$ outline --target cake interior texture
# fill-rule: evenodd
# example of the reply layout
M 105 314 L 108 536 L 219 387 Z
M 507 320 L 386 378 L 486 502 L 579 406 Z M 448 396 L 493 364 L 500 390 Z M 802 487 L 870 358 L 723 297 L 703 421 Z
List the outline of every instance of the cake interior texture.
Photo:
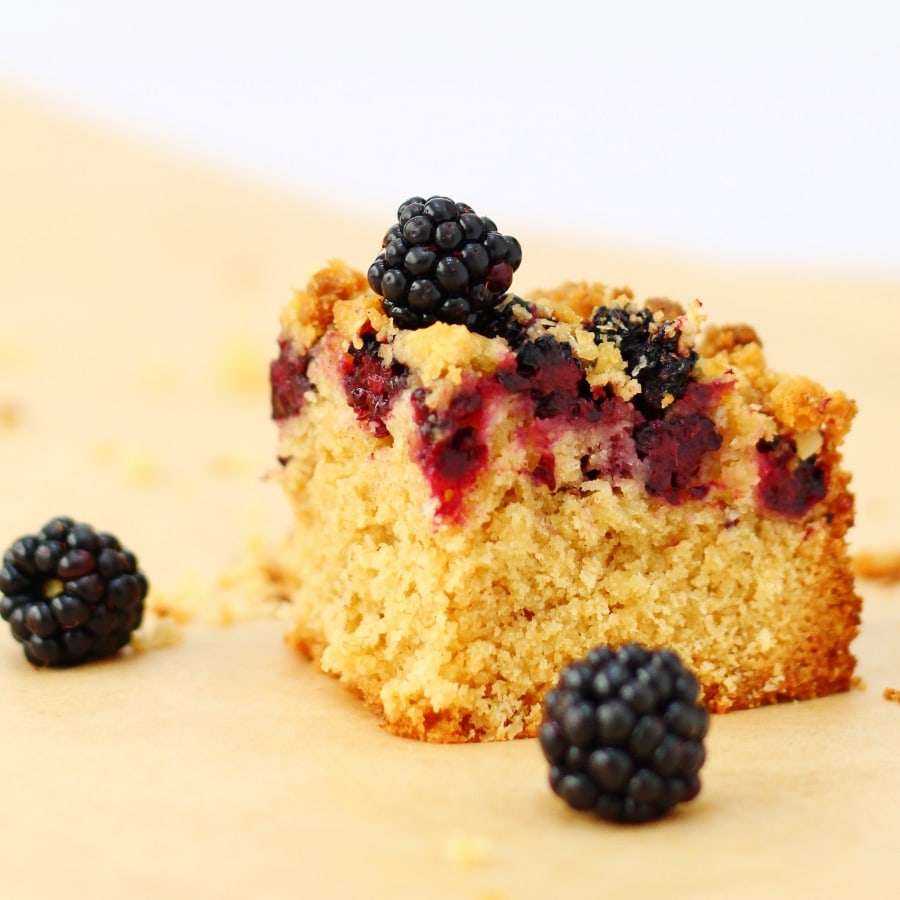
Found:
M 294 521 L 281 560 L 290 577 L 289 642 L 364 698 L 396 734 L 443 743 L 535 736 L 544 696 L 564 665 L 597 645 L 636 642 L 674 649 L 698 676 L 707 708 L 717 713 L 849 689 L 855 664 L 850 649 L 860 616 L 844 537 L 853 519 L 853 501 L 838 450 L 855 412 L 854 402 L 803 377 L 768 370 L 759 339 L 750 326 L 705 327 L 698 303 L 685 308 L 664 299 L 637 303 L 629 291 L 580 282 L 504 302 L 480 329 L 442 323 L 406 331 L 388 317 L 361 273 L 337 261 L 317 273 L 283 310 L 278 355 L 271 365 L 273 417 L 279 426 L 277 477 L 292 505 Z

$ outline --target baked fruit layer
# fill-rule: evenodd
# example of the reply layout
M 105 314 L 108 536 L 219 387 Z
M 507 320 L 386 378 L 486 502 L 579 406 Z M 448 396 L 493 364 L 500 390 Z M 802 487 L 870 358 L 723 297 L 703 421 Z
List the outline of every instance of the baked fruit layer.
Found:
M 720 712 L 849 689 L 855 663 L 848 646 L 857 632 L 859 609 L 844 540 L 854 509 L 838 450 L 856 409 L 852 401 L 803 377 L 782 376 L 767 369 L 759 339 L 749 326 L 702 328 L 698 303 L 686 309 L 666 300 L 637 304 L 629 291 L 576 282 L 524 299 L 508 296 L 473 326 L 443 322 L 407 329 L 388 316 L 362 274 L 336 261 L 313 277 L 283 310 L 278 358 L 272 363 L 272 413 L 278 424 L 279 479 L 293 507 L 294 525 L 285 547 L 284 567 L 292 574 L 290 643 L 367 700 L 394 733 L 443 743 L 534 736 L 540 723 L 542 698 L 566 663 L 598 644 L 642 643 L 673 648 L 698 675 L 708 709 Z

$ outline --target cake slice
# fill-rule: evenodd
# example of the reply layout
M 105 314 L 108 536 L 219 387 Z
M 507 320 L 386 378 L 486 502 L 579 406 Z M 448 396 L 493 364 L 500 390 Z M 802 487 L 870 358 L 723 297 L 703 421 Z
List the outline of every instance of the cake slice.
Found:
M 564 665 L 596 645 L 635 642 L 673 648 L 697 674 L 707 707 L 715 713 L 848 690 L 855 666 L 849 646 L 857 631 L 860 609 L 844 540 L 854 509 L 838 450 L 856 409 L 852 401 L 803 377 L 769 371 L 757 336 L 749 326 L 702 327 L 700 308 L 657 299 L 638 304 L 629 290 L 575 282 L 521 299 L 507 291 L 520 254 L 511 237 L 467 283 L 483 289 L 423 304 L 389 284 L 391 266 L 402 271 L 413 248 L 434 246 L 435 235 L 408 240 L 393 226 L 368 277 L 337 261 L 317 273 L 283 310 L 278 355 L 271 367 L 273 416 L 279 427 L 277 475 L 294 510 L 283 563 L 295 582 L 290 594 L 291 644 L 374 706 L 392 733 L 443 743 L 534 736 L 540 723 L 542 699 Z M 433 263 L 426 276 L 446 295 Z M 458 251 L 438 251 L 439 259 L 466 257 Z M 403 239 L 407 258 L 390 247 Z

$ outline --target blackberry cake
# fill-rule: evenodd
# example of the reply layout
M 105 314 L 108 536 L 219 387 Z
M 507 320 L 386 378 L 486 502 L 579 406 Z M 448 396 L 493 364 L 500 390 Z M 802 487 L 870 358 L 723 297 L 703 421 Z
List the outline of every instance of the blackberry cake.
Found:
M 522 297 L 509 292 L 522 249 L 485 217 L 442 196 L 404 202 L 367 275 L 336 261 L 317 273 L 283 310 L 277 357 L 271 365 L 272 413 L 279 427 L 277 476 L 292 504 L 294 524 L 285 544 L 284 567 L 291 573 L 289 642 L 364 698 L 394 733 L 441 743 L 535 736 L 543 699 L 565 664 L 597 646 L 634 642 L 673 649 L 698 676 L 705 706 L 715 713 L 848 690 L 860 609 L 845 543 L 854 508 L 839 449 L 855 412 L 853 401 L 806 378 L 769 371 L 758 338 L 750 326 L 704 327 L 699 305 L 657 299 L 639 303 L 629 290 L 576 282 Z

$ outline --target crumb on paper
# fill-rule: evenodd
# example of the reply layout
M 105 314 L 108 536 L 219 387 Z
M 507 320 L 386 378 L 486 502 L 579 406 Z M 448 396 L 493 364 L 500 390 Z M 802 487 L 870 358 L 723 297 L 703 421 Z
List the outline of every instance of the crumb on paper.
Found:
M 194 617 L 198 607 L 197 599 L 199 592 L 195 578 L 188 576 L 180 588 L 174 591 L 163 591 L 151 586 L 146 605 L 147 610 L 157 617 L 170 619 L 180 624 L 185 624 L 191 621 Z
M 15 402 L 7 400 L 0 400 L 0 428 L 13 428 L 17 426 L 21 423 L 22 417 L 21 409 Z
M 888 687 L 886 687 L 883 692 L 884 699 L 893 702 L 900 703 L 900 689 Z
M 857 675 L 853 675 L 851 678 L 851 687 L 854 689 L 863 690 L 867 690 L 867 684 L 861 676 Z
M 449 836 L 442 845 L 442 854 L 444 858 L 451 862 L 468 867 L 479 865 L 485 861 L 489 854 L 489 842 L 481 836 L 463 833 L 456 833 Z
M 184 619 L 179 616 L 151 609 L 146 612 L 141 625 L 132 635 L 130 645 L 134 651 L 139 653 L 174 646 L 181 643 L 184 639 Z
M 233 453 L 220 453 L 209 460 L 209 468 L 214 475 L 227 478 L 235 477 L 246 478 L 255 476 L 259 474 L 259 469 L 249 457 Z
M 114 467 L 129 483 L 138 486 L 149 486 L 157 483 L 161 476 L 161 466 L 157 458 L 145 450 L 120 445 L 112 441 L 104 440 L 96 442 L 91 449 L 91 458 L 97 464 Z
M 256 396 L 262 391 L 268 390 L 269 378 L 268 357 L 253 344 L 245 340 L 232 338 L 221 345 L 217 353 L 215 365 L 216 380 L 220 387 L 232 395 L 245 396 Z
M 123 472 L 128 480 L 133 484 L 143 486 L 152 484 L 158 481 L 160 474 L 160 467 L 157 460 L 147 453 L 133 453 L 126 456 L 122 463 Z
M 92 461 L 99 464 L 110 464 L 114 462 L 119 451 L 117 446 L 112 440 L 98 440 L 90 447 L 90 456 Z
M 853 559 L 853 566 L 856 576 L 861 578 L 880 581 L 891 584 L 900 582 L 900 548 L 890 550 L 862 551 L 856 554 Z

